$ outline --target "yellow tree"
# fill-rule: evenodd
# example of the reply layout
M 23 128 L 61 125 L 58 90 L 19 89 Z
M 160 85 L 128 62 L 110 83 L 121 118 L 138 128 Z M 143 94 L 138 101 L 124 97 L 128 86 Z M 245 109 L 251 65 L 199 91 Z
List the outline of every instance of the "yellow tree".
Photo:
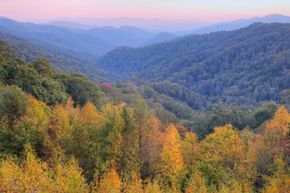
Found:
M 263 140 L 266 146 L 270 148 L 272 152 L 276 154 L 279 153 L 283 153 L 284 150 L 285 152 L 285 140 L 287 140 L 287 137 L 289 133 L 290 120 L 290 116 L 285 106 L 280 106 L 277 110 L 274 116 L 274 118 L 267 122 L 263 128 L 261 133 L 263 137 Z
M 124 185 L 123 192 L 126 193 L 144 193 L 143 188 L 142 181 L 139 175 L 140 174 L 134 173 L 133 172 L 131 179 L 126 181 L 125 183 L 124 181 L 123 187 Z
M 245 153 L 244 152 L 243 142 L 241 140 L 237 131 L 233 129 L 232 125 L 226 125 L 224 126 L 215 128 L 215 132 L 207 136 L 201 143 L 201 157 L 199 163 L 205 177 L 210 185 L 215 187 L 219 189 L 223 185 L 229 185 L 233 181 L 239 177 L 238 167 L 244 158 Z
M 176 174 L 182 170 L 184 166 L 184 164 L 181 149 L 181 141 L 180 136 L 176 128 L 173 124 L 170 124 L 166 129 L 163 140 L 163 145 L 161 155 L 161 170 L 163 174 L 171 176 Z
M 196 172 L 194 172 L 191 176 L 191 177 L 185 187 L 185 188 L 184 192 L 187 193 L 207 193 L 207 189 L 206 184 L 204 179 L 201 175 Z
M 266 124 L 264 128 L 263 133 L 271 132 L 271 134 L 275 133 L 272 131 L 275 130 L 275 132 L 278 132 L 285 136 L 286 135 L 287 135 L 289 131 L 290 117 L 289 113 L 288 112 L 286 107 L 284 106 L 280 106 L 275 113 L 274 118 L 266 123 Z
M 272 177 L 276 178 L 280 178 L 280 176 L 274 176 L 275 173 L 277 173 L 277 168 L 280 168 L 279 164 L 277 165 L 278 162 L 275 162 L 275 160 L 285 160 L 289 159 L 289 132 L 290 116 L 287 110 L 284 106 L 280 106 L 277 110 L 273 118 L 264 124 L 259 131 L 250 142 L 250 147 L 249 151 L 254 159 L 254 164 L 260 176 L 263 176 L 263 180 L 267 180 Z M 268 185 L 272 184 L 274 188 L 275 181 L 274 179 L 269 181 Z
M 19 182 L 20 182 L 19 177 L 20 176 L 22 172 L 20 167 L 16 163 L 13 159 L 7 158 L 9 159 L 2 160 L 0 163 L 0 190 L 4 191 L 2 192 L 15 193 L 21 189 Z
M 57 139 L 65 139 L 70 138 L 72 130 L 70 123 L 69 114 L 69 112 L 64 105 L 60 104 L 59 104 L 55 106 L 52 112 L 51 118 L 49 126 L 52 131 L 54 132 L 56 140 Z
M 49 120 L 50 116 L 50 108 L 44 103 L 43 102 L 36 99 L 30 95 L 28 97 L 28 104 L 27 111 L 24 117 L 23 116 L 23 121 L 29 122 L 33 128 L 35 128 L 37 132 L 44 133 L 48 127 Z
M 122 183 L 120 178 L 114 167 L 112 169 L 105 173 L 101 179 L 97 188 L 92 190 L 93 193 L 120 193 L 122 188 Z
M 89 190 L 84 178 L 81 170 L 78 166 L 76 161 L 72 158 L 66 163 L 57 163 L 54 169 L 53 176 L 52 175 L 54 182 L 54 188 L 53 192 L 72 193 L 80 193 L 78 192 L 84 193 L 89 192 Z
M 282 178 L 272 178 L 268 180 L 266 186 L 263 188 L 262 193 L 286 193 L 290 192 L 290 177 L 285 174 Z
M 64 105 L 60 104 L 57 104 L 53 109 L 51 115 L 47 132 L 44 139 L 45 153 L 46 157 L 48 158 L 52 156 L 53 155 L 63 154 L 65 147 L 64 147 L 67 143 L 67 141 L 71 139 L 73 128 L 71 127 L 70 120 L 70 116 L 69 112 Z
M 37 159 L 35 155 L 30 151 L 32 150 L 28 150 L 25 162 L 24 163 L 21 167 L 22 171 L 22 173 L 20 176 L 20 180 L 23 187 L 23 192 L 50 192 L 52 182 L 50 178 L 49 177 L 48 170 L 48 166 L 44 163 Z
M 157 180 L 148 180 L 150 179 L 146 180 L 145 181 L 144 193 L 161 193 L 163 192 Z
M 49 175 L 48 168 L 46 164 L 38 160 L 32 152 L 28 149 L 26 157 L 22 165 L 15 164 L 12 160 L 6 160 L 1 163 L 0 172 L 1 179 L 0 182 L 0 188 L 6 192 L 48 192 L 46 193 L 52 192 L 53 182 Z
M 99 124 L 101 120 L 101 117 L 93 103 L 89 102 L 88 102 L 82 107 L 81 112 L 80 119 L 81 123 L 86 125 L 87 126 L 95 126 Z
M 141 157 L 143 165 L 142 171 L 142 175 L 144 176 L 153 175 L 159 160 L 160 160 L 161 144 L 162 132 L 161 134 L 162 125 L 158 118 L 154 117 L 156 116 L 151 116 L 146 123 L 143 130 L 142 129 L 141 138 Z

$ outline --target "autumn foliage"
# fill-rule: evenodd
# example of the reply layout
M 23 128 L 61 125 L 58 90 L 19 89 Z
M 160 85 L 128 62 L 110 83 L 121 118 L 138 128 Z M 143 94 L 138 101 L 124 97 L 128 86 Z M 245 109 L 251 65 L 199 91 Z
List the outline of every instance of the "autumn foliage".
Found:
M 23 111 L 8 122 L 7 116 L 11 116 L 11 111 L 3 112 L 1 119 L 0 164 L 0 192 L 54 192 L 75 193 L 83 192 L 106 193 L 206 193 L 220 192 L 233 193 L 249 193 L 253 192 L 272 193 L 285 193 L 290 191 L 289 160 L 289 132 L 290 116 L 285 106 L 280 106 L 273 117 L 254 130 L 248 128 L 240 131 L 229 124 L 216 127 L 212 133 L 201 139 L 194 133 L 181 126 L 173 124 L 166 124 L 159 120 L 155 114 L 147 109 L 142 102 L 133 107 L 122 103 L 118 104 L 110 103 L 97 107 L 92 103 L 88 102 L 82 106 L 75 106 L 72 100 L 68 99 L 67 103 L 49 106 L 27 94 L 27 105 Z

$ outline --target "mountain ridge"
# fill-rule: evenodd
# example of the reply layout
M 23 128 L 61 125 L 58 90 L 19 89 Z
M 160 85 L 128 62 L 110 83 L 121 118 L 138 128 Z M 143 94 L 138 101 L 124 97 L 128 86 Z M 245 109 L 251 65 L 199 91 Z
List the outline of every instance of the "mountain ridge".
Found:
M 261 22 L 264 23 L 290 23 L 290 16 L 283 15 L 279 14 L 270 14 L 265 16 L 259 17 L 243 18 L 226 22 L 221 22 L 210 25 L 194 30 L 192 33 L 198 33 L 198 34 L 214 32 L 221 31 L 227 31 L 239 29 L 245 27 L 246 27 L 252 24 Z

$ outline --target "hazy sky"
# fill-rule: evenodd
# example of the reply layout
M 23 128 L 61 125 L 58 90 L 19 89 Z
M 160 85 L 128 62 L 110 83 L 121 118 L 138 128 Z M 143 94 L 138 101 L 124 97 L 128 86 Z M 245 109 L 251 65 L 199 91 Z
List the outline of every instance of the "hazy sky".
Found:
M 100 18 L 117 17 L 129 17 L 148 18 L 171 19 L 214 21 L 243 17 L 260 16 L 272 13 L 290 15 L 290 0 L 0 0 L 0 15 L 20 20 L 48 20 L 61 17 L 69 17 L 73 18 L 78 17 L 96 17 Z

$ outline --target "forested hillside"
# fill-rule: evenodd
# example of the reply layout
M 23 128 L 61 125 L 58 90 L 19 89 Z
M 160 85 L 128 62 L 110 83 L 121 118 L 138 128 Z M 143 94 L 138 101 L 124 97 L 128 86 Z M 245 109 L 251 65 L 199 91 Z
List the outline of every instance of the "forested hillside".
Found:
M 30 63 L 26 63 L 26 61 L 18 57 L 7 42 L 0 41 L 0 79 L 1 85 L 15 85 L 19 87 L 24 91 L 31 94 L 31 95 L 47 104 L 52 105 L 59 103 L 65 102 L 68 98 L 69 94 L 75 100 L 76 104 L 82 104 L 89 100 L 92 101 L 96 101 L 95 98 L 100 94 L 98 90 L 98 85 L 93 83 L 83 76 L 74 74 L 63 74 L 53 69 L 48 59 L 44 58 L 37 58 Z
M 185 105 L 203 109 L 191 100 L 204 100 L 200 96 L 169 82 L 163 85 L 131 82 L 124 82 L 114 85 L 103 83 L 99 85 L 78 74 L 67 74 L 54 70 L 47 59 L 43 58 L 27 62 L 17 56 L 7 43 L 0 41 L 0 191 L 13 193 L 26 192 L 95 193 L 250 193 L 289 193 L 289 167 L 290 163 L 289 150 L 289 136 L 290 115 L 286 107 L 270 103 L 254 108 L 245 108 L 223 105 L 214 107 L 205 112 L 204 117 L 195 122 L 195 133 L 182 125 L 182 116 L 175 118 L 163 108 L 172 95 Z
M 235 104 L 254 105 L 261 101 L 268 100 L 281 101 L 281 95 L 289 91 L 290 79 L 290 65 L 289 61 L 290 51 L 290 25 L 277 23 L 269 24 L 258 23 L 239 30 L 228 32 L 220 32 L 202 35 L 193 35 L 181 38 L 165 43 L 139 48 L 121 47 L 112 51 L 101 58 L 98 62 L 99 66 L 102 67 L 119 76 L 119 79 L 129 79 L 136 77 L 149 82 L 169 81 L 183 86 L 207 99 L 210 103 L 223 102 Z
M 53 46 L 50 46 L 37 41 L 26 39 L 19 38 L 10 34 L 0 32 L 0 41 L 4 41 L 8 43 L 13 49 L 16 53 L 18 57 L 30 62 L 37 58 L 44 57 L 49 59 L 54 67 L 65 72 L 70 72 L 79 73 L 87 76 L 91 79 L 96 80 L 104 80 L 105 72 L 99 68 L 96 67 L 94 63 L 94 58 L 84 56 L 77 52 L 61 50 Z

